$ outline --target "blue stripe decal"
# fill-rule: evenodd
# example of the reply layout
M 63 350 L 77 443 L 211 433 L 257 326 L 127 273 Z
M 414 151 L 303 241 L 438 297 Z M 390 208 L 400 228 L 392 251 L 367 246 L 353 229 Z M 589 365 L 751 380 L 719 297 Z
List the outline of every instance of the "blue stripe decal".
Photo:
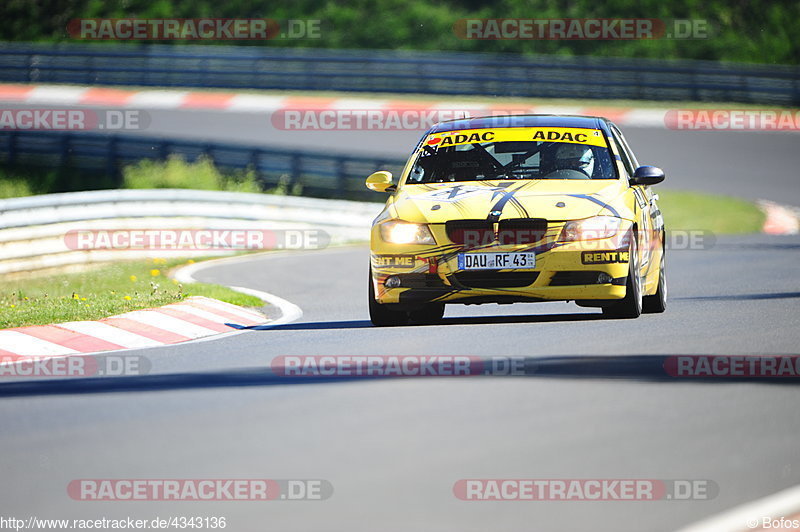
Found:
M 501 199 L 492 206 L 486 221 L 497 222 L 505 206 L 513 197 L 515 193 L 525 186 L 523 185 L 514 189 L 510 189 L 513 183 L 505 184 L 499 189 L 495 189 L 492 195 L 492 199 L 498 195 L 501 195 Z
M 596 204 L 601 206 L 611 212 L 615 217 L 621 217 L 620 213 L 610 205 L 594 197 L 588 195 L 582 194 L 568 194 L 568 196 L 573 197 L 584 199 L 591 201 Z

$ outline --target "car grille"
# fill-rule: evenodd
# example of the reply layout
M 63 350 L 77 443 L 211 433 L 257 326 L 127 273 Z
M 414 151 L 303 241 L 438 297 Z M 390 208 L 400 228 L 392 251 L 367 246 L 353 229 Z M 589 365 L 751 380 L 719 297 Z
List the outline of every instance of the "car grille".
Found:
M 548 226 L 547 220 L 538 218 L 522 218 L 518 219 L 507 219 L 499 221 L 499 226 L 497 238 L 500 245 L 532 244 L 539 241 L 545 236 Z
M 467 220 L 455 220 L 447 221 L 445 225 L 447 235 L 451 242 L 468 247 L 477 247 L 490 244 L 495 240 L 494 224 L 487 220 Z
M 464 272 L 455 273 L 454 276 L 456 281 L 463 286 L 474 288 L 506 288 L 523 287 L 528 286 L 534 283 L 538 277 L 539 272 L 530 271 L 524 272 L 500 272 L 488 270 L 484 271 Z
M 488 245 L 496 241 L 501 245 L 517 245 L 532 244 L 544 238 L 548 228 L 547 219 L 535 218 L 502 219 L 498 225 L 498 231 L 495 235 L 494 223 L 488 220 L 475 219 L 457 220 L 449 221 L 445 224 L 447 235 L 451 242 L 469 248 Z

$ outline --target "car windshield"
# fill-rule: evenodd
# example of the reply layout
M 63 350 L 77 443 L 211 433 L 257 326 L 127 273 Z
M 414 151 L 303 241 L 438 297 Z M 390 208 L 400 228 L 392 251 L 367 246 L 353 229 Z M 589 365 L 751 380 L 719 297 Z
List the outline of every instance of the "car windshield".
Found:
M 569 133 L 566 128 L 552 128 L 546 132 L 526 130 L 523 134 L 502 135 L 501 131 L 487 132 L 460 131 L 429 135 L 424 141 L 408 178 L 407 183 L 434 183 L 485 180 L 539 179 L 616 179 L 617 175 L 602 133 L 596 129 L 565 137 Z M 518 138 L 522 136 L 527 139 L 539 137 L 543 140 L 496 140 L 500 138 Z M 587 143 L 575 142 L 575 136 Z

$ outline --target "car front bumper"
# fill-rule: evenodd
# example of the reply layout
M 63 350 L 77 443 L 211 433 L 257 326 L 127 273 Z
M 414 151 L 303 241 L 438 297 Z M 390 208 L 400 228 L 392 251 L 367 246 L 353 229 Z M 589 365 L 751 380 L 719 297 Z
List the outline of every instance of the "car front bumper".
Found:
M 403 304 L 412 307 L 431 302 L 475 304 L 547 301 L 577 301 L 592 306 L 594 301 L 600 307 L 605 300 L 618 300 L 625 296 L 629 260 L 627 248 L 621 249 L 619 240 L 561 243 L 551 239 L 532 246 L 490 246 L 475 250 L 465 250 L 455 245 L 431 246 L 392 245 L 381 241 L 372 247 L 371 267 L 376 299 L 381 304 Z M 501 252 L 522 252 L 536 252 L 536 267 L 529 269 L 474 270 L 458 269 L 458 255 L 462 253 Z

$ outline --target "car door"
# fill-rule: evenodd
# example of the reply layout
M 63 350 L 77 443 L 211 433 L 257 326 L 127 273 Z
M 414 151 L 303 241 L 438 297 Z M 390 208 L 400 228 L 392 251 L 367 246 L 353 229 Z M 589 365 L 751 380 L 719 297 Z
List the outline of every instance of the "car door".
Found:
M 657 233 L 657 217 L 661 216 L 656 204 L 657 196 L 652 193 L 649 187 L 641 185 L 630 185 L 636 199 L 635 212 L 638 228 L 638 238 L 640 261 L 643 273 L 647 272 L 653 259 L 655 245 L 661 240 Z M 631 179 L 635 170 L 639 165 L 633 153 L 622 134 L 617 127 L 612 125 L 611 132 L 618 149 L 622 164 L 628 174 L 627 179 Z

